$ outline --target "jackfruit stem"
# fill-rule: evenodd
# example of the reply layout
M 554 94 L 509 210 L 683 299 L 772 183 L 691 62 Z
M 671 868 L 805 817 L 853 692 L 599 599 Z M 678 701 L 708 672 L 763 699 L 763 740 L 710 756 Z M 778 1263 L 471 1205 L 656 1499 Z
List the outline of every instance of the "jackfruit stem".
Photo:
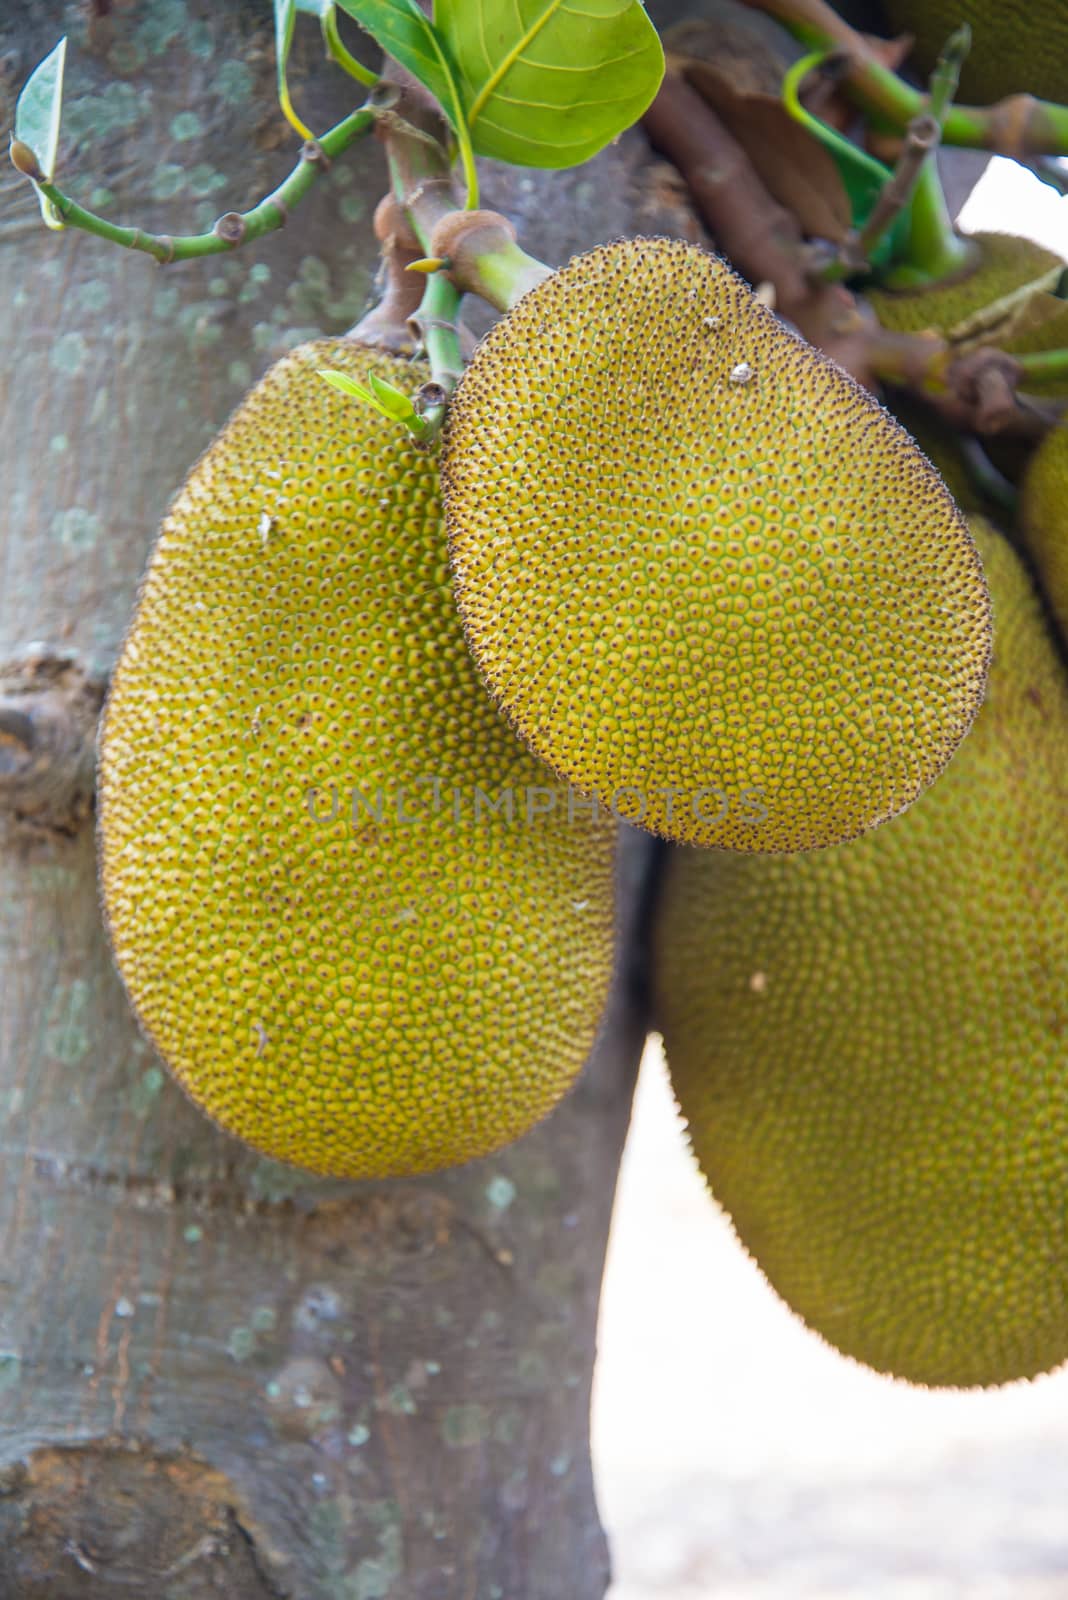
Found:
M 810 49 L 843 52 L 847 58 L 842 85 L 858 108 L 879 124 L 904 131 L 912 119 L 926 110 L 925 95 L 905 82 L 879 60 L 868 41 L 833 10 L 826 0 L 746 0 L 747 4 L 779 21 L 793 36 Z M 942 143 L 959 147 L 985 149 L 1021 160 L 1028 155 L 1068 156 L 1068 107 L 1018 94 L 989 107 L 953 106 L 946 115 Z
M 900 164 L 906 163 L 910 149 L 918 149 L 920 164 L 903 185 L 909 204 L 908 252 L 905 260 L 888 272 L 886 282 L 893 287 L 923 286 L 960 273 L 976 260 L 976 248 L 955 232 L 937 166 L 937 148 L 958 86 L 960 72 L 971 46 L 971 30 L 965 23 L 952 34 L 943 49 L 930 80 L 929 106 L 926 112 L 909 123 Z M 888 187 L 893 189 L 897 174 Z
M 378 114 L 375 107 L 367 105 L 349 115 L 319 139 L 303 146 L 300 161 L 283 183 L 249 212 L 225 214 L 207 234 L 174 237 L 146 232 L 139 228 L 116 225 L 79 205 L 50 182 L 38 181 L 38 188 L 55 209 L 64 225 L 76 227 L 111 243 L 151 255 L 161 265 L 231 251 L 283 226 L 294 208 L 333 161 L 357 139 L 370 130 Z
M 477 260 L 477 288 L 472 288 L 499 311 L 509 312 L 527 292 L 551 275 L 551 269 L 522 250 L 516 242 L 504 249 L 480 255 Z
M 410 321 L 412 331 L 424 347 L 430 364 L 433 383 L 425 388 L 434 391 L 429 397 L 424 390 L 416 401 L 422 400 L 421 412 L 426 428 L 419 442 L 424 445 L 433 441 L 439 434 L 445 418 L 448 401 L 463 372 L 463 359 L 457 323 L 461 301 L 461 293 L 442 270 L 427 276 L 421 303 Z
M 909 212 L 909 227 L 906 259 L 885 276 L 886 285 L 897 288 L 924 286 L 965 273 L 975 260 L 975 247 L 954 230 L 933 153 L 924 163 L 917 179 Z
M 518 246 L 514 226 L 499 213 L 488 211 L 454 212 L 438 221 L 430 240 L 431 254 L 448 260 L 450 276 L 463 291 L 477 294 L 499 310 L 507 312 L 531 289 L 551 275 L 551 269 Z
M 420 241 L 411 228 L 406 214 L 389 193 L 379 203 L 374 215 L 374 231 L 380 246 L 385 282 L 381 298 L 348 332 L 346 336 L 358 342 L 399 355 L 412 353 L 415 342 L 410 322 L 419 305 L 422 289 L 418 279 L 406 269 L 421 253 Z
M 403 207 L 428 257 L 447 262 L 447 274 L 460 293 L 475 293 L 499 310 L 506 311 L 529 289 L 549 275 L 551 269 L 518 247 L 513 226 L 496 212 L 458 208 L 448 156 L 441 143 L 392 112 L 382 123 L 394 199 Z

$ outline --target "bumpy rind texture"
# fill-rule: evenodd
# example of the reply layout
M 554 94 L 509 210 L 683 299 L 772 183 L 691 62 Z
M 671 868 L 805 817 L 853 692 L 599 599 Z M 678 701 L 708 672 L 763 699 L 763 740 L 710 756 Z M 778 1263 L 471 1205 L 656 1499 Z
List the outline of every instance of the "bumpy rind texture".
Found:
M 948 772 L 906 815 L 868 838 L 816 856 L 764 860 L 674 851 L 655 932 L 655 999 L 674 1085 L 700 1165 L 746 1246 L 788 1304 L 837 1348 L 878 1369 L 930 1385 L 990 1385 L 1041 1372 L 1068 1358 L 1068 683 L 1029 578 L 1005 540 L 976 526 L 994 597 L 997 627 L 988 701 Z
M 927 288 L 896 291 L 872 288 L 866 295 L 881 324 L 895 331 L 915 333 L 931 330 L 963 345 L 976 344 L 1011 337 L 1018 320 L 1026 321 L 1028 303 L 1056 284 L 1065 266 L 1062 258 L 1031 240 L 1008 234 L 983 232 L 971 236 L 976 252 L 976 265 L 966 274 Z
M 949 37 L 964 22 L 972 29 L 972 45 L 960 76 L 961 97 L 987 103 L 1014 94 L 1029 94 L 1062 103 L 1068 74 L 1068 17 L 1062 0 L 885 0 L 884 10 L 891 27 L 912 33 L 916 39 L 914 62 L 930 72 Z
M 847 840 L 904 809 L 942 769 L 966 731 L 982 696 L 989 656 L 990 606 L 975 545 L 945 486 L 896 421 L 836 366 L 788 331 L 723 262 L 682 241 L 634 238 L 581 255 L 525 296 L 479 347 L 452 403 L 442 470 L 451 558 L 468 639 L 491 688 L 529 746 L 577 787 L 663 837 L 745 851 L 797 851 Z
M 104 901 L 119 968 L 148 1033 L 189 1094 L 222 1125 L 267 1154 L 324 1173 L 361 1178 L 429 1170 L 484 1154 L 521 1134 L 553 1106 L 579 1071 L 594 1038 L 611 977 L 613 831 L 574 814 L 492 705 L 469 658 L 449 584 L 435 459 L 316 375 L 331 366 L 364 381 L 370 371 L 411 392 L 428 373 L 339 339 L 301 346 L 270 369 L 193 471 L 166 517 L 112 687 L 101 742 L 100 834 Z
M 1055 618 L 1064 644 L 1068 648 L 1068 423 L 1063 422 L 1046 435 L 1032 457 L 1024 474 L 1020 504 L 1020 526 L 1028 550 Z

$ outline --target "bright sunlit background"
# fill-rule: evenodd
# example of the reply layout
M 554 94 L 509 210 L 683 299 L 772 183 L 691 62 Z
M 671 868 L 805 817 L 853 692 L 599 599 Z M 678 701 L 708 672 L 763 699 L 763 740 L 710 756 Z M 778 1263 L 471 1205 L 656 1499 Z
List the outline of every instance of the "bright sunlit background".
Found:
M 604 1295 L 594 1405 L 594 1454 L 601 1511 L 611 1539 L 616 1580 L 610 1600 L 1068 1600 L 1068 1370 L 1034 1383 L 977 1393 L 921 1391 L 880 1378 L 834 1353 L 785 1311 L 710 1202 L 685 1143 L 657 1044 L 646 1053 L 617 1199 Z M 960 215 L 964 228 L 1027 234 L 1068 257 L 1068 202 L 1011 161 L 995 159 Z

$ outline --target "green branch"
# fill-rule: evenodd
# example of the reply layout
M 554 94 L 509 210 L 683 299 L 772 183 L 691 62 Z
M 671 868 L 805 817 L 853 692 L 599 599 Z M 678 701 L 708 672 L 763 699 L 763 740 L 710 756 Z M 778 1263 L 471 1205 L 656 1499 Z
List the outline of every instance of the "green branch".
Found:
M 971 46 L 971 30 L 965 23 L 953 33 L 942 50 L 930 80 L 928 109 L 908 125 L 901 158 L 902 194 L 907 201 L 908 233 L 904 257 L 884 278 L 889 287 L 921 287 L 966 271 L 972 261 L 974 248 L 955 231 L 938 170 L 936 154 L 957 90 L 960 72 Z M 919 165 L 909 172 L 909 151 L 914 149 Z
M 412 321 L 420 333 L 431 369 L 433 393 L 422 414 L 428 430 L 421 436 L 421 442 L 427 442 L 435 438 L 440 431 L 446 415 L 447 403 L 463 372 L 463 361 L 457 324 L 462 295 L 443 271 L 429 274 L 419 309 Z
M 1035 379 L 1055 379 L 1068 377 L 1068 349 L 1015 354 L 1013 358 L 1022 370 L 1023 377 Z M 1025 386 L 1021 380 L 1021 388 Z
M 852 101 L 878 125 L 903 132 L 911 121 L 928 110 L 927 95 L 909 85 L 876 59 L 865 39 L 831 9 L 825 0 L 745 0 L 750 6 L 775 18 L 809 50 L 835 52 L 846 57 L 844 85 Z M 1010 115 L 999 106 L 971 107 L 953 105 L 945 115 L 942 143 L 953 146 L 986 149 L 1021 159 L 1028 155 L 1068 156 L 1068 107 L 1022 95 L 1013 99 Z
M 296 167 L 278 188 L 247 213 L 225 213 L 208 233 L 174 238 L 114 224 L 79 205 L 50 182 L 38 181 L 39 192 L 53 205 L 62 222 L 123 247 L 144 252 L 162 264 L 228 252 L 285 225 L 291 210 L 301 201 L 330 163 L 371 128 L 377 114 L 375 107 L 364 106 L 347 117 L 317 141 L 306 144 Z

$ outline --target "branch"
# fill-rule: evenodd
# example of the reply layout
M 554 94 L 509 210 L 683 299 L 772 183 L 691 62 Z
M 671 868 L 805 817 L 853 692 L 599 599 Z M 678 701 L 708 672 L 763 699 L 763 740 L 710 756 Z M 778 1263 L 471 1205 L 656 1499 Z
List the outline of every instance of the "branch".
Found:
M 426 351 L 432 374 L 432 381 L 421 389 L 414 400 L 427 425 L 426 440 L 434 440 L 443 426 L 448 401 L 462 375 L 464 367 L 458 323 L 461 295 L 444 271 L 439 271 L 428 275 L 420 305 L 412 320 L 412 325 Z
M 857 107 L 904 132 L 911 120 L 927 111 L 927 97 L 882 65 L 868 41 L 822 0 L 745 0 L 746 4 L 775 18 L 795 37 L 812 49 L 842 51 L 848 59 L 842 83 Z M 985 149 L 1021 160 L 1034 155 L 1068 155 L 1068 107 L 1016 94 L 991 107 L 952 106 L 945 117 L 943 144 Z
M 448 131 L 438 109 L 395 63 L 391 63 L 381 82 L 383 90 L 388 80 L 395 97 L 390 107 L 379 116 L 377 134 L 385 146 L 393 197 L 405 212 L 430 261 L 437 263 L 460 293 L 475 293 L 499 310 L 508 310 L 524 292 L 550 274 L 551 269 L 519 248 L 512 225 L 496 212 L 459 208 L 446 147 Z
M 422 255 L 420 242 L 411 227 L 404 210 L 390 193 L 381 200 L 375 212 L 373 226 L 380 246 L 384 284 L 381 300 L 349 330 L 347 337 L 369 346 L 399 355 L 413 353 L 416 341 L 411 326 L 411 319 L 418 310 L 423 290 L 419 277 L 407 269 Z
M 1016 396 L 1015 387 L 1024 370 L 1017 359 L 985 349 L 960 360 L 948 340 L 925 334 L 898 333 L 881 327 L 871 310 L 841 284 L 825 282 L 826 252 L 804 240 L 797 218 L 768 193 L 747 155 L 705 101 L 676 73 L 670 71 L 643 121 L 652 143 L 678 167 L 719 248 L 754 285 L 770 284 L 776 311 L 865 386 L 877 392 L 883 382 L 912 391 L 965 431 L 1013 433 L 1034 437 L 1050 426 L 1051 414 Z
M 53 184 L 36 178 L 37 188 L 52 203 L 63 222 L 117 245 L 151 255 L 160 265 L 227 252 L 284 226 L 292 209 L 298 204 L 329 165 L 372 126 L 376 115 L 375 107 L 369 105 L 356 110 L 317 141 L 305 142 L 298 164 L 280 186 L 249 212 L 223 214 L 208 233 L 174 238 L 114 224 L 78 205 Z M 26 174 L 24 165 L 16 160 L 17 168 Z

